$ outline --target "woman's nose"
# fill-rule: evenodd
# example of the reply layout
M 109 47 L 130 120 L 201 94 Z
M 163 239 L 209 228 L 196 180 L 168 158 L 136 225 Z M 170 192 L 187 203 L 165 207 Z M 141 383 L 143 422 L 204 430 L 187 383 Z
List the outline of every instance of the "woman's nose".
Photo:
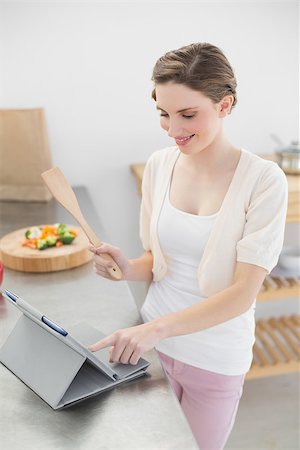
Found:
M 169 136 L 173 138 L 180 136 L 181 128 L 180 124 L 177 124 L 179 123 L 169 121 L 169 125 L 167 131 Z

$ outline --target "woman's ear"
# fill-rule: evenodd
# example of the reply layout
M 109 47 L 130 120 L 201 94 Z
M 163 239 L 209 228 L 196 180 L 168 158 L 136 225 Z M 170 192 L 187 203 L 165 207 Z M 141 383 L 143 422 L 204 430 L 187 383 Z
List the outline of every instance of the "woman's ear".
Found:
M 220 118 L 224 118 L 225 117 L 231 113 L 231 110 L 234 99 L 232 95 L 227 95 L 222 99 L 220 103 L 219 116 Z

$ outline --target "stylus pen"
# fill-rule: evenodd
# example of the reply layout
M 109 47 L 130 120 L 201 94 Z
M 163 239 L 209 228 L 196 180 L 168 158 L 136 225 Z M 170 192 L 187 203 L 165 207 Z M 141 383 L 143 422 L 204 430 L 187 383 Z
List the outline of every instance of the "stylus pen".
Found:
M 7 298 L 8 298 L 17 304 L 23 312 L 28 313 L 35 318 L 42 322 L 55 331 L 64 336 L 67 336 L 68 333 L 65 330 L 43 315 L 33 307 L 27 303 L 14 293 L 6 289 L 3 291 Z

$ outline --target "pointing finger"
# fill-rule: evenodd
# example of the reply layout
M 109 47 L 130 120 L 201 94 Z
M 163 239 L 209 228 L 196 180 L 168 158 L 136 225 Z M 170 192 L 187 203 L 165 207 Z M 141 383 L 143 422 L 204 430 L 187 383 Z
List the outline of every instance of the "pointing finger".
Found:
M 89 351 L 94 352 L 107 347 L 114 345 L 115 341 L 115 337 L 112 335 L 111 335 L 99 341 L 94 344 L 90 345 L 88 348 Z

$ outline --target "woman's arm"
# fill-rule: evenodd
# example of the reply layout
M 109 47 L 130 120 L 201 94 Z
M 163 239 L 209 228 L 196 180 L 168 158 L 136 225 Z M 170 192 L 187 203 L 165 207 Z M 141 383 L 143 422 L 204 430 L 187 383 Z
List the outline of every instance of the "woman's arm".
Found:
M 146 251 L 143 255 L 136 259 L 129 260 L 131 268 L 130 274 L 128 275 L 131 277 L 126 280 L 133 281 L 146 281 L 151 282 L 153 278 L 153 274 L 152 270 L 153 264 L 153 256 L 151 251 Z
M 119 330 L 90 347 L 90 351 L 95 351 L 112 345 L 111 354 L 111 362 L 118 362 L 136 364 L 143 353 L 151 349 L 161 340 L 173 336 L 188 334 L 200 331 L 237 317 L 249 309 L 261 287 L 267 272 L 264 268 L 251 264 L 238 262 L 235 271 L 232 283 L 229 287 L 210 297 L 190 307 L 186 308 L 181 311 L 164 316 L 144 324 L 125 329 Z
M 183 310 L 161 318 L 159 320 L 159 324 L 163 338 L 192 333 L 206 329 L 234 318 L 242 314 L 248 310 L 256 297 L 266 276 L 267 272 L 264 268 L 251 264 L 238 262 L 236 267 L 232 284 L 227 288 L 210 297 L 209 298 Z

